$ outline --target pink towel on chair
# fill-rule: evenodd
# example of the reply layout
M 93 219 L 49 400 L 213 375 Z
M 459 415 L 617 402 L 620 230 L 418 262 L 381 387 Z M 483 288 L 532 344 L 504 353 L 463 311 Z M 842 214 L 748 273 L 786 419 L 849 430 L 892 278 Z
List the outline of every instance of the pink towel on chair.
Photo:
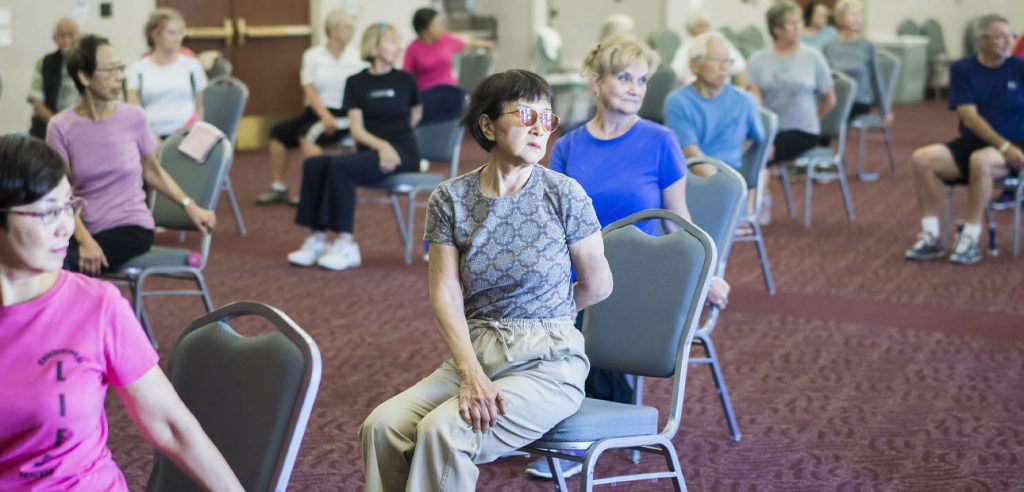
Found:
M 183 153 L 200 163 L 204 163 L 210 152 L 220 139 L 226 138 L 225 134 L 210 123 L 199 121 L 190 130 L 179 146 L 179 150 Z

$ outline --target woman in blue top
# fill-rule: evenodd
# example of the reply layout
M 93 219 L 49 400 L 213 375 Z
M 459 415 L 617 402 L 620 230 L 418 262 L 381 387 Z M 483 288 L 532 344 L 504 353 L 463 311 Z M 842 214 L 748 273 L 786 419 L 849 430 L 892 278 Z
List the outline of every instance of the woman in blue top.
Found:
M 821 50 L 827 43 L 833 40 L 837 37 L 838 33 L 837 29 L 829 24 L 829 8 L 823 1 L 815 0 L 810 2 L 804 7 L 803 14 L 804 26 L 801 33 L 800 38 L 801 43 Z
M 660 62 L 659 55 L 645 44 L 626 34 L 606 38 L 588 52 L 583 65 L 596 98 L 596 114 L 590 121 L 560 138 L 553 148 L 549 168 L 575 178 L 591 198 L 601 227 L 638 212 L 649 209 L 666 209 L 688 220 L 690 216 L 686 203 L 686 163 L 678 140 L 671 130 L 637 116 L 647 89 L 648 79 Z M 587 396 L 626 403 L 631 400 L 632 391 L 622 374 L 592 369 L 586 384 Z M 717 276 L 712 282 L 708 297 L 709 302 L 723 306 L 727 303 L 729 285 Z M 526 473 L 532 476 L 546 478 L 551 476 L 545 459 L 531 464 Z M 649 221 L 640 225 L 642 230 L 653 235 L 660 234 L 660 223 Z M 570 469 L 562 468 L 566 475 L 578 473 L 579 467 L 574 464 Z

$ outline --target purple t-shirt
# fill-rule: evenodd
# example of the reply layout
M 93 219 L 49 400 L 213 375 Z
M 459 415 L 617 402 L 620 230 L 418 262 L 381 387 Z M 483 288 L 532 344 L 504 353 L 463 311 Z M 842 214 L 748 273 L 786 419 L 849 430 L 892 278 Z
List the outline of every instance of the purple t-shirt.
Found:
M 108 386 L 123 387 L 133 383 L 156 365 L 158 357 L 127 302 L 112 284 L 62 270 L 57 281 L 44 295 L 22 303 L 0 307 L 0 475 L 0 490 L 128 491 L 125 481 L 107 446 L 108 431 L 104 405 Z
M 101 121 L 94 121 L 81 117 L 69 108 L 55 115 L 48 124 L 46 141 L 68 161 L 73 179 L 73 194 L 86 200 L 82 218 L 87 230 L 92 234 L 119 226 L 137 226 L 149 229 L 154 229 L 154 219 L 147 205 L 143 185 L 141 157 L 154 154 L 157 144 L 148 126 L 143 109 L 120 102 L 111 116 Z
M 624 135 L 608 140 L 600 140 L 591 135 L 584 124 L 560 138 L 553 148 L 549 165 L 552 170 L 565 174 L 579 182 L 590 197 L 602 227 L 640 211 L 663 207 L 662 191 L 684 178 L 686 171 L 685 160 L 676 136 L 667 128 L 641 118 Z M 657 221 L 645 221 L 638 226 L 650 235 L 660 234 L 660 227 Z
M 406 50 L 403 65 L 403 70 L 412 73 L 416 78 L 419 91 L 441 84 L 459 85 L 453 74 L 453 60 L 454 54 L 462 51 L 465 43 L 457 37 L 445 32 L 436 43 L 428 44 L 417 38 L 410 43 Z

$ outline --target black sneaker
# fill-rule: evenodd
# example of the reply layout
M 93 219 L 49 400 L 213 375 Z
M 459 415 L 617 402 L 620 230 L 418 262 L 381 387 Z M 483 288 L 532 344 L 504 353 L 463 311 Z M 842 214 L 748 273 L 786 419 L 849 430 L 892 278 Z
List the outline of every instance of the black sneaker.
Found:
M 1005 189 L 1000 196 L 993 200 L 991 207 L 994 210 L 1009 210 L 1014 208 L 1016 195 L 1014 189 Z
M 983 257 L 981 248 L 979 242 L 960 234 L 954 244 L 953 251 L 949 257 L 950 262 L 963 265 L 970 265 L 978 263 Z
M 287 190 L 278 190 L 272 189 L 256 197 L 256 201 L 258 205 L 266 205 L 282 203 L 286 203 L 292 206 L 297 206 L 299 202 L 298 198 L 290 195 Z
M 923 231 L 917 235 L 917 240 L 912 247 L 905 252 L 905 258 L 909 260 L 915 260 L 919 261 L 930 260 L 941 258 L 944 254 L 944 248 L 940 241 L 930 233 Z

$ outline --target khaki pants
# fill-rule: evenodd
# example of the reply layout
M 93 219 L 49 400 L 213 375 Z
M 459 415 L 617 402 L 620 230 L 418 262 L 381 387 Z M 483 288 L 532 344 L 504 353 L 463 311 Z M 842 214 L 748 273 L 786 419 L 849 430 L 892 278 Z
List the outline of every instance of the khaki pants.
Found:
M 507 412 L 498 418 L 496 427 L 477 433 L 459 414 L 459 379 L 453 362 L 449 359 L 441 367 L 412 387 L 378 406 L 367 418 L 360 431 L 367 491 L 474 491 L 478 475 L 476 464 L 486 463 L 536 440 L 555 425 L 575 412 L 584 398 L 584 382 L 589 370 L 589 362 L 583 352 L 583 337 L 569 318 L 537 320 L 469 320 L 470 334 L 475 352 L 485 372 L 501 390 L 508 401 Z

